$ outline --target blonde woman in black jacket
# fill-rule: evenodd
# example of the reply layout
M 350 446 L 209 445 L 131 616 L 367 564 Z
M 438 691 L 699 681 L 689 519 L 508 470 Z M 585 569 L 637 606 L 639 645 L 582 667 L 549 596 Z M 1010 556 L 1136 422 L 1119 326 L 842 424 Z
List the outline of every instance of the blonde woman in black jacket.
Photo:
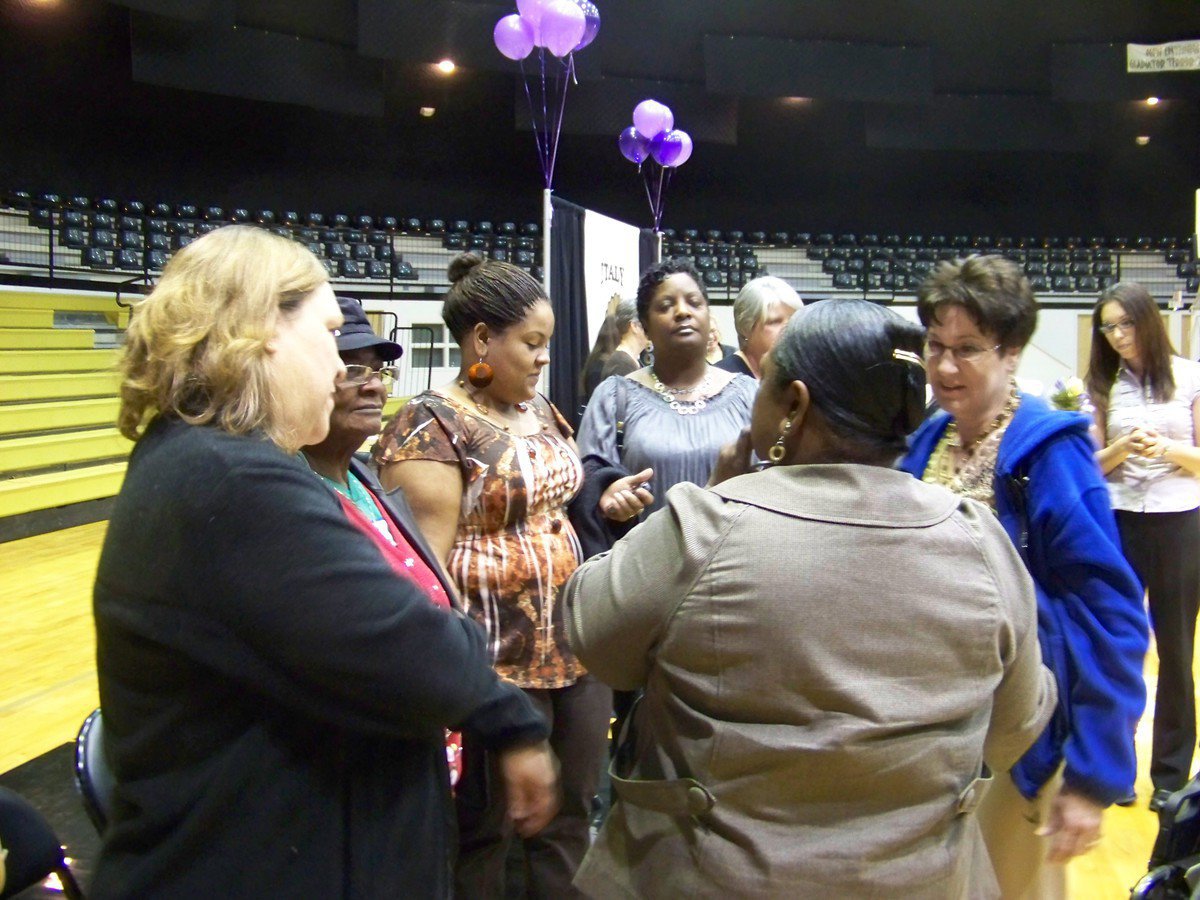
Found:
M 494 677 L 479 628 L 459 613 L 435 605 L 413 580 L 400 576 L 349 521 L 335 498 L 295 451 L 325 439 L 337 381 L 346 376 L 333 339 L 343 319 L 319 262 L 300 246 L 261 230 L 232 226 L 214 231 L 178 253 L 131 322 L 123 365 L 121 429 L 137 442 L 107 533 L 95 587 L 98 671 L 106 744 L 117 782 L 114 808 L 92 887 L 93 897 L 349 897 L 450 896 L 453 826 L 444 730 L 464 726 L 501 751 L 509 812 L 519 830 L 537 831 L 556 809 L 554 765 L 544 741 L 548 728 L 521 693 Z

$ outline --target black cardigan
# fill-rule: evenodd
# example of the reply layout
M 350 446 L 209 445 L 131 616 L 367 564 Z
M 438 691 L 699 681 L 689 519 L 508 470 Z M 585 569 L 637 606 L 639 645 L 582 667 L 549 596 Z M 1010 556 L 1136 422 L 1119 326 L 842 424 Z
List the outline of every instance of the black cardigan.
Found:
M 90 894 L 94 897 L 446 897 L 451 893 L 454 828 L 443 741 L 445 726 L 468 727 L 494 748 L 546 737 L 547 725 L 519 690 L 498 680 L 492 669 L 481 630 L 463 615 L 435 607 L 412 583 L 396 577 L 375 546 L 348 522 L 337 501 L 299 458 L 288 456 L 260 436 L 236 436 L 160 418 L 137 444 L 108 529 L 95 586 L 98 670 L 108 752 L 118 781 L 116 803 Z

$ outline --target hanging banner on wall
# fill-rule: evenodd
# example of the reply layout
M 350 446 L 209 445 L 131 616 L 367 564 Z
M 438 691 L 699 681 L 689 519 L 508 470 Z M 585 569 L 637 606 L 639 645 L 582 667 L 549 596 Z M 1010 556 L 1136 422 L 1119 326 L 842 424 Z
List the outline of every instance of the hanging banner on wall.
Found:
M 639 228 L 587 209 L 584 218 L 584 278 L 586 297 L 589 348 L 594 342 L 612 300 L 635 296 L 639 277 Z
M 1135 44 L 1127 44 L 1127 73 L 1134 74 L 1200 70 L 1200 40 L 1186 40 L 1153 45 Z

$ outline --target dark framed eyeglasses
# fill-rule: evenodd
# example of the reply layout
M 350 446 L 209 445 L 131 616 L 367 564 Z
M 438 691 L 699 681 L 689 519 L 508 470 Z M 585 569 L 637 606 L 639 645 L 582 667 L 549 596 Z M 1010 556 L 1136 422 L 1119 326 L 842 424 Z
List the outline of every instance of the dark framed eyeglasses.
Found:
M 364 365 L 346 365 L 346 377 L 340 382 L 344 385 L 351 386 L 360 386 L 366 384 L 374 377 L 378 376 L 386 388 L 390 388 L 398 379 L 400 374 L 399 369 L 394 366 L 384 366 L 377 368 Z
M 1132 319 L 1125 318 L 1117 322 L 1100 324 L 1099 329 L 1104 335 L 1111 335 L 1119 330 L 1123 333 L 1128 333 L 1134 330 L 1135 325 Z
M 966 344 L 956 347 L 947 346 L 936 340 L 927 339 L 924 346 L 924 358 L 928 361 L 934 361 L 948 353 L 959 363 L 970 365 L 977 363 L 987 354 L 1001 349 L 1003 345 L 999 344 L 989 347 L 985 347 L 972 344 Z

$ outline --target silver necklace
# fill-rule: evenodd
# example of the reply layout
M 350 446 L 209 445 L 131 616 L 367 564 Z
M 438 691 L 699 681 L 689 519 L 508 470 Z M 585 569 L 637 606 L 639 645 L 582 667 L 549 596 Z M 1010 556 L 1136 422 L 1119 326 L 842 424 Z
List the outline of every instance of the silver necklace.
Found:
M 707 372 L 703 380 L 697 385 L 690 387 L 678 389 L 669 388 L 660 380 L 653 368 L 651 368 L 650 375 L 654 389 L 673 411 L 680 415 L 694 415 L 706 407 L 707 401 L 705 396 L 711 384 L 712 378 L 711 371 Z M 697 392 L 702 395 L 691 401 L 684 401 L 677 398 L 682 395 Z

